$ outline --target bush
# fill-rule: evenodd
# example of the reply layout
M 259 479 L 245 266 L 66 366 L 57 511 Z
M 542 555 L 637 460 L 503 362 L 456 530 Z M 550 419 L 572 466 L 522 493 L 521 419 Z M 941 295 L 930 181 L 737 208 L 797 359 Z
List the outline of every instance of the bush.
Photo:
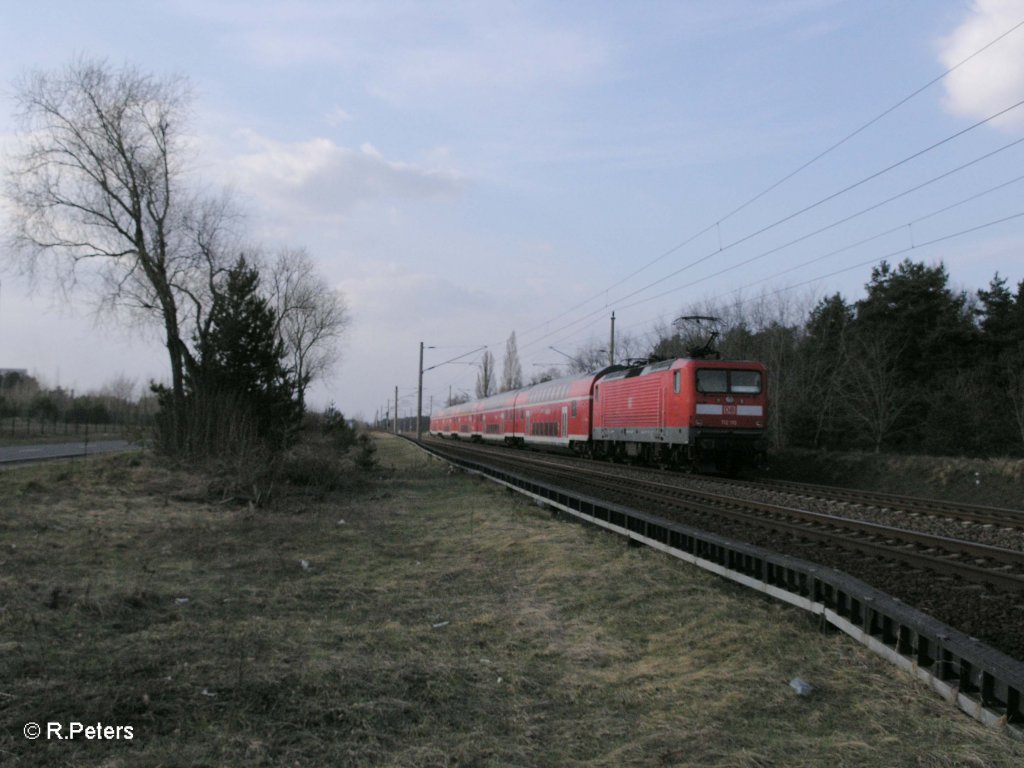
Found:
M 376 454 L 376 444 L 367 433 L 363 433 L 358 436 L 357 441 L 359 445 L 359 451 L 353 460 L 356 466 L 365 471 L 371 471 L 377 468 L 379 464 Z
M 332 403 L 324 412 L 321 424 L 321 433 L 328 438 L 333 447 L 345 453 L 353 446 L 357 438 L 356 432 L 343 415 Z
M 275 474 L 282 483 L 317 494 L 338 490 L 352 483 L 349 474 L 340 456 L 328 451 L 321 450 L 315 445 L 300 445 L 290 450 L 281 458 Z

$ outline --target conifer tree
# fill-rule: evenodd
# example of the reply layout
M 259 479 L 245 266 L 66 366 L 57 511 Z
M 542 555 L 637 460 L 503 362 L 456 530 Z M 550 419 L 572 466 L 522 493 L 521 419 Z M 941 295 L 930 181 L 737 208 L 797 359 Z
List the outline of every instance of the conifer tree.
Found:
M 223 290 L 216 298 L 210 316 L 209 326 L 197 340 L 198 364 L 195 377 L 190 377 L 191 394 L 236 403 L 245 416 L 253 420 L 258 436 L 273 449 L 285 446 L 302 414 L 302 409 L 295 396 L 296 390 L 294 375 L 285 367 L 285 347 L 276 332 L 276 315 L 268 301 L 260 293 L 260 274 L 241 257 L 228 273 Z

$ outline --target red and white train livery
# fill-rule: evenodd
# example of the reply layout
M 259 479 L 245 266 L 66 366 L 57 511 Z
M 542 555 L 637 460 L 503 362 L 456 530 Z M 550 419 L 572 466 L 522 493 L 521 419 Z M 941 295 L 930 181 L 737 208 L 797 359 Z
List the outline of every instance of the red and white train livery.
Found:
M 632 458 L 652 463 L 672 465 L 716 465 L 723 469 L 750 462 L 762 451 L 767 415 L 766 369 L 758 362 L 681 358 L 642 365 L 608 367 L 596 372 L 571 376 L 445 408 L 431 416 L 430 434 L 517 445 L 566 448 L 589 457 L 619 459 Z

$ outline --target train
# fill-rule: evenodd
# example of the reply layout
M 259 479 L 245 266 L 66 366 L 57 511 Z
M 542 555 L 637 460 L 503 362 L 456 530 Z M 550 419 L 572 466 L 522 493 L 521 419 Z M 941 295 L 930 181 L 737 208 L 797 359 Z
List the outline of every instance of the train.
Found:
M 572 452 L 589 458 L 629 461 L 667 467 L 730 472 L 757 464 L 763 455 L 768 414 L 767 369 L 759 362 L 683 357 L 673 359 L 611 365 L 594 372 L 568 376 L 442 409 L 431 416 L 429 432 L 432 436 Z

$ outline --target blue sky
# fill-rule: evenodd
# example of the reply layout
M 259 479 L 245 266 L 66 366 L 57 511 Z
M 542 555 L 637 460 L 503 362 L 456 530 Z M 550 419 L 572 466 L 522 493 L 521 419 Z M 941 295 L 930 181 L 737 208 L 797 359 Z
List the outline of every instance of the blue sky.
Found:
M 487 344 L 500 362 L 506 337 L 515 329 L 526 376 L 580 344 L 605 341 L 610 312 L 616 310 L 619 329 L 639 336 L 691 306 L 768 298 L 796 313 L 836 290 L 855 300 L 879 258 L 945 261 L 955 287 L 983 288 L 997 270 L 1015 283 L 1024 278 L 1024 217 L 933 245 L 927 242 L 1024 211 L 1024 143 L 843 223 L 837 222 L 1024 137 L 1024 106 L 766 231 L 753 234 L 1024 99 L 1024 27 L 1015 32 L 741 211 L 731 212 L 1024 19 L 1024 0 L 870 0 L 695 0 L 684 2 L 199 2 L 42 2 L 5 4 L 0 36 L 0 148 L 13 144 L 11 84 L 25 70 L 58 68 L 78 54 L 129 63 L 157 75 L 185 74 L 193 85 L 194 172 L 210 187 L 228 186 L 245 212 L 247 236 L 269 249 L 305 246 L 350 303 L 353 320 L 336 377 L 315 388 L 314 403 L 333 401 L 347 414 L 372 417 L 399 385 L 403 411 L 414 408 L 418 342 L 429 343 L 427 366 Z M 85 390 L 122 373 L 142 381 L 166 376 L 157 334 L 95 325 L 84 297 L 68 307 L 6 273 L 0 291 L 0 367 L 26 367 L 53 384 Z M 473 387 L 472 367 L 450 364 L 426 375 L 426 399 Z M 1004 188 L 967 202 L 967 198 L 1006 183 Z

